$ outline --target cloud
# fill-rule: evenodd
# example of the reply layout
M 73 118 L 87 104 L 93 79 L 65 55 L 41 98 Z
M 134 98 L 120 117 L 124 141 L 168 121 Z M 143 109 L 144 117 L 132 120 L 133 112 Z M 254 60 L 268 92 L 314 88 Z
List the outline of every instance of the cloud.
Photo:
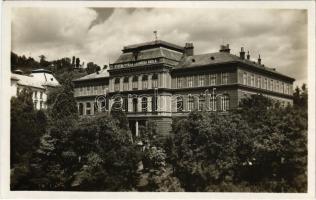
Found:
M 202 8 L 198 9 L 182 8 L 177 9 L 173 8 L 82 8 L 69 9 L 37 8 L 28 9 L 16 8 L 12 24 L 12 42 L 13 50 L 25 54 L 29 52 L 38 55 L 43 54 L 52 59 L 75 55 L 86 61 L 92 61 L 100 65 L 107 64 L 116 60 L 120 54 L 123 46 L 153 40 L 154 36 L 153 31 L 157 29 L 159 38 L 182 46 L 186 42 L 193 42 L 195 47 L 195 53 L 204 53 L 218 51 L 219 45 L 229 43 L 233 54 L 238 54 L 241 46 L 250 51 L 251 59 L 257 59 L 259 52 L 264 64 L 275 68 L 279 71 L 297 79 L 297 83 L 307 82 L 307 14 L 305 10 L 254 9 L 214 9 Z
M 92 21 L 88 29 L 90 30 L 93 26 L 100 24 L 107 20 L 112 14 L 114 10 L 114 8 L 102 8 L 98 7 L 96 8 L 90 8 L 93 10 L 97 13 L 97 17 Z

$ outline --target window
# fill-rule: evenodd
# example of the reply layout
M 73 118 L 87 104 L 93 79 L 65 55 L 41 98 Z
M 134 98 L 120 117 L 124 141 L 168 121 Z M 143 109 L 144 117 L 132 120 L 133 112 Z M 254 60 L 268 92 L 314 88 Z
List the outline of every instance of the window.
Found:
M 133 112 L 138 112 L 138 99 L 137 98 L 133 98 Z
M 91 104 L 92 103 L 88 102 L 86 104 L 86 113 L 87 115 L 91 115 Z
M 210 100 L 210 111 L 216 111 L 217 104 L 216 101 L 215 95 L 211 95 Z
M 126 91 L 128 90 L 129 82 L 129 78 L 128 77 L 124 77 L 123 82 L 123 90 Z
M 87 86 L 87 91 L 90 91 L 90 86 Z
M 142 78 L 142 89 L 147 89 L 148 87 L 148 76 L 147 75 L 143 75 Z
M 200 111 L 204 110 L 205 108 L 205 96 L 204 95 L 200 95 L 199 97 L 198 108 Z
M 33 105 L 36 110 L 37 106 L 37 100 L 36 100 L 32 103 L 35 105 Z
M 279 81 L 276 81 L 276 92 L 279 92 Z
M 134 76 L 132 80 L 132 88 L 133 90 L 137 90 L 138 88 L 138 76 Z
M 259 76 L 257 80 L 258 82 L 257 87 L 260 88 L 261 88 L 261 77 Z
M 272 79 L 270 81 L 270 90 L 273 91 L 274 85 L 274 83 Z
M 187 76 L 188 87 L 193 87 L 193 76 L 189 76 L 188 78 Z
M 83 106 L 84 108 L 83 104 L 84 103 L 79 103 L 79 115 L 83 115 Z
M 251 78 L 250 86 L 254 87 L 254 75 L 252 73 Z
M 40 92 L 40 99 L 43 99 L 43 92 Z
M 148 104 L 147 99 L 146 97 L 143 97 L 141 101 L 142 111 L 143 112 L 147 112 L 147 108 Z
M 210 85 L 212 86 L 216 85 L 216 74 L 211 74 L 210 79 Z
M 228 82 L 228 73 L 223 73 L 222 76 L 222 84 L 227 84 Z
M 266 79 L 265 77 L 264 82 L 263 88 L 266 89 L 267 89 L 267 77 Z
M 97 90 L 98 86 L 94 86 L 94 90 Z
M 114 89 L 115 91 L 119 91 L 120 89 L 120 78 L 116 78 L 115 81 Z
M 154 74 L 152 77 L 152 88 L 157 88 L 158 86 L 158 74 Z
M 198 78 L 198 86 L 204 86 L 205 84 L 205 76 L 203 75 L 199 75 Z
M 40 101 L 40 109 L 44 108 L 43 107 L 43 101 Z
M 176 88 L 181 88 L 182 86 L 182 78 L 180 77 L 176 77 Z
M 188 110 L 191 111 L 194 109 L 194 97 L 190 95 L 189 94 L 188 103 Z
M 176 108 L 177 112 L 182 112 L 183 110 L 183 97 L 179 96 L 176 98 L 176 105 L 177 107 Z
M 123 107 L 126 113 L 127 111 L 128 113 L 128 98 L 124 97 L 126 98 L 123 98 Z
M 281 92 L 284 93 L 284 83 L 282 83 L 281 88 Z
M 83 91 L 83 87 L 80 87 L 79 90 L 81 93 Z
M 153 112 L 157 111 L 158 101 L 158 99 L 156 95 L 152 97 L 152 110 Z
M 37 99 L 37 91 L 35 91 L 34 94 L 34 98 Z
M 247 85 L 247 73 L 243 73 L 243 84 L 246 85 Z
M 230 104 L 228 95 L 224 95 L 222 96 L 221 97 L 221 111 L 225 111 L 229 110 L 229 102 Z

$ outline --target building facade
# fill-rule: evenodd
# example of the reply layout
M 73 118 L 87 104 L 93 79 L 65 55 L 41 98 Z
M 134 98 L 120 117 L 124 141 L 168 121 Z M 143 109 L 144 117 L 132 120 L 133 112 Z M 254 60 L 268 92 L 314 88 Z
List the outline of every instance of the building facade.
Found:
M 83 115 L 93 115 L 98 112 L 106 111 L 112 109 L 120 109 L 126 112 L 132 132 L 137 136 L 140 125 L 145 125 L 147 120 L 154 120 L 159 128 L 162 134 L 168 134 L 171 129 L 172 117 L 186 116 L 191 110 L 200 110 L 225 112 L 237 107 L 241 99 L 254 94 L 260 94 L 276 100 L 285 105 L 292 104 L 292 90 L 294 79 L 278 72 L 274 69 L 264 66 L 261 62 L 260 55 L 257 62 L 250 60 L 250 56 L 241 48 L 240 55 L 236 56 L 230 53 L 229 45 L 221 45 L 219 52 L 195 55 L 193 43 L 186 43 L 184 47 L 159 40 L 150 42 L 132 45 L 124 47 L 119 58 L 109 66 L 109 70 L 105 70 L 74 80 L 75 86 L 75 96 L 78 102 L 79 113 Z
M 31 90 L 32 94 L 32 99 L 34 104 L 34 108 L 38 110 L 45 109 L 47 108 L 46 102 L 47 100 L 47 96 L 49 92 L 50 89 L 61 86 L 60 85 L 59 83 L 53 75 L 51 71 L 43 69 L 32 70 L 32 73 L 29 75 L 22 75 L 22 71 L 18 70 L 11 74 L 11 97 L 17 97 L 19 94 L 23 89 L 27 89 Z

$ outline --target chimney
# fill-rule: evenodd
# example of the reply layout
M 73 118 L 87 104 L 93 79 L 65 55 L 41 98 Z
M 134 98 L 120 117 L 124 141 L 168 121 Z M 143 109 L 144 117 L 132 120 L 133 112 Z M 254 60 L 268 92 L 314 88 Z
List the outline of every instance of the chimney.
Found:
M 247 55 L 247 60 L 250 60 L 250 55 L 248 50 Z
M 243 47 L 241 47 L 240 56 L 241 59 L 245 59 L 245 52 Z
M 258 64 L 261 65 L 261 60 L 260 53 L 258 59 Z
M 193 56 L 194 54 L 194 48 L 193 43 L 186 43 L 184 49 L 184 55 L 187 56 Z
M 218 52 L 223 52 L 230 53 L 230 50 L 229 45 L 228 43 L 225 47 L 225 45 L 221 45 L 220 47 L 220 51 Z

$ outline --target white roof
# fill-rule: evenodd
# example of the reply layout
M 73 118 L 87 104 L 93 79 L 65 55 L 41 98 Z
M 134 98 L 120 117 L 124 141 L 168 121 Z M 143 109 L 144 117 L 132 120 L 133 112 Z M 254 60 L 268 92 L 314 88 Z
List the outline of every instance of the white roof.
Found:
M 45 86 L 51 86 L 55 87 L 60 86 L 59 82 L 56 79 L 49 71 L 33 71 L 33 73 L 28 76 L 27 75 L 13 74 L 12 72 L 11 77 L 11 79 L 13 79 L 17 80 L 17 84 L 27 86 L 45 89 Z

